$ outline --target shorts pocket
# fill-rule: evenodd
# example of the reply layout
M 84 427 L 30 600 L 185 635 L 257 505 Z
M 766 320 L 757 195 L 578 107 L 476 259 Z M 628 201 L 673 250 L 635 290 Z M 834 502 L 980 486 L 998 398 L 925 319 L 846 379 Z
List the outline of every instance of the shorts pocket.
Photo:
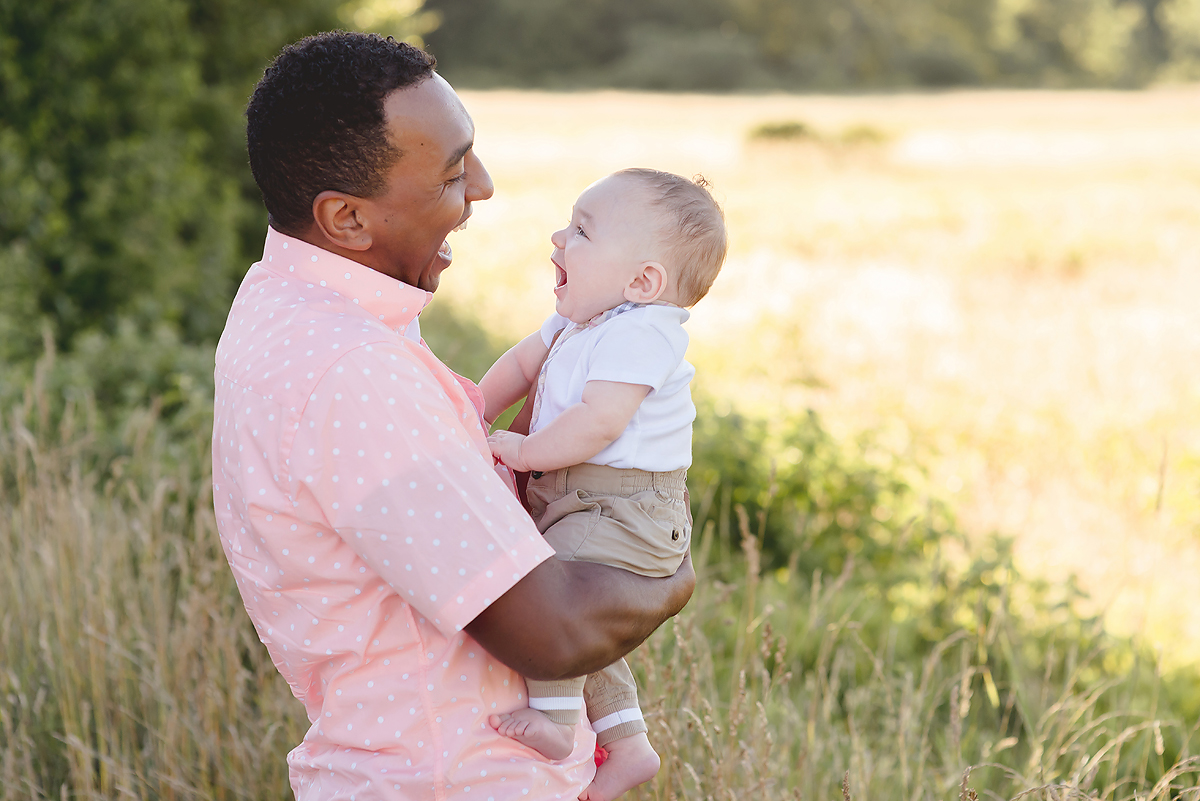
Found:
M 648 576 L 665 576 L 673 574 L 687 552 L 690 541 L 690 530 L 685 517 L 673 502 L 662 503 L 653 491 L 643 491 L 628 497 L 598 496 L 604 512 L 580 543 L 573 558 L 584 561 L 601 562 Z
M 536 521 L 548 544 L 555 548 L 558 559 L 569 561 L 574 560 L 602 516 L 602 505 L 589 494 L 582 490 L 576 490 L 546 504 L 544 514 Z

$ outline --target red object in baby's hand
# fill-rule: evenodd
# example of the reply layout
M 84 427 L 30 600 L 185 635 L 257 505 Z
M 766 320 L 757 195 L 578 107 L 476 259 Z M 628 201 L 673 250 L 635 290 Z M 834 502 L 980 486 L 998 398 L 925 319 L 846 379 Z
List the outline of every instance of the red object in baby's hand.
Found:
M 597 746 L 594 755 L 594 760 L 597 767 L 601 766 L 609 758 L 609 753 L 603 747 Z

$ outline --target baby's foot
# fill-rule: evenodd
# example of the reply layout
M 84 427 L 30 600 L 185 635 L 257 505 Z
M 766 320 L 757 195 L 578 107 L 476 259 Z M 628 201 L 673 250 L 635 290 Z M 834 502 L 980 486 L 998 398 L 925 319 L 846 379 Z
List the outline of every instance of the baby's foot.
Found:
M 543 712 L 528 708 L 509 713 L 489 716 L 488 723 L 502 735 L 513 739 L 537 751 L 549 759 L 558 760 L 566 758 L 574 750 L 575 726 L 552 722 Z
M 657 774 L 660 766 L 660 759 L 649 742 L 646 733 L 640 733 L 615 740 L 605 746 L 609 756 L 597 769 L 595 779 L 579 797 L 580 801 L 612 801 L 630 789 L 650 780 Z

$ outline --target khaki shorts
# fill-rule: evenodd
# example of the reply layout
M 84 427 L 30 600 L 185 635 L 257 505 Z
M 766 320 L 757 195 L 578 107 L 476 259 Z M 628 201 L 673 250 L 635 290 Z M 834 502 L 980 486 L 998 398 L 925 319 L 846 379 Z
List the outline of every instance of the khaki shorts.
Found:
M 527 496 L 534 521 L 561 560 L 595 562 L 622 568 L 645 576 L 662 577 L 674 574 L 689 548 L 692 520 L 686 482 L 686 468 L 662 473 L 589 464 L 581 464 L 529 478 Z

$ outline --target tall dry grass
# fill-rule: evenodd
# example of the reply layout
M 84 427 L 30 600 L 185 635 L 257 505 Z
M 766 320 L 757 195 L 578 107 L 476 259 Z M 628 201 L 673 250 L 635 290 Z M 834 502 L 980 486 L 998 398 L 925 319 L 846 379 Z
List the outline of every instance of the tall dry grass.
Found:
M 982 627 L 952 633 L 915 661 L 905 661 L 893 637 L 871 638 L 857 619 L 863 592 L 850 567 L 834 578 L 761 570 L 757 539 L 743 513 L 740 557 L 720 558 L 716 525 L 701 515 L 696 556 L 700 582 L 690 607 L 633 656 L 654 741 L 664 757 L 663 771 L 633 798 L 913 799 L 960 797 L 1188 801 L 1200 799 L 1200 736 L 1157 704 L 1159 676 L 1105 665 L 1106 659 L 1137 656 L 1116 642 L 1093 653 L 1070 653 L 1072 638 L 1053 644 L 1043 672 L 1027 669 L 1025 627 L 1005 606 Z M 0 415 L 0 799 L 283 799 L 289 796 L 284 756 L 307 728 L 303 713 L 253 634 L 217 543 L 210 503 L 206 431 L 184 442 L 168 438 L 153 408 L 125 419 L 111 459 L 87 400 L 55 410 L 38 378 L 18 405 Z
M 51 414 L 51 403 L 36 380 L 20 405 L 0 415 L 0 715 L 0 799 L 63 798 L 250 799 L 283 798 L 289 795 L 284 754 L 308 728 L 301 707 L 291 699 L 249 624 L 218 544 L 210 491 L 205 432 L 197 432 L 195 442 L 169 448 L 152 408 L 129 417 L 119 433 L 119 456 L 107 462 L 89 405 L 68 404 L 61 416 Z
M 848 572 L 830 582 L 816 576 L 802 596 L 787 589 L 787 577 L 758 573 L 757 542 L 742 519 L 743 574 L 731 583 L 706 582 L 719 567 L 701 566 L 700 575 L 707 587 L 671 626 L 670 636 L 657 636 L 631 660 L 646 677 L 644 695 L 651 738 L 665 759 L 658 778 L 632 795 L 642 799 L 834 798 L 855 799 L 1089 799 L 1155 801 L 1200 799 L 1200 722 L 1162 719 L 1154 701 L 1160 677 L 1153 673 L 1150 704 L 1137 703 L 1136 669 L 1121 679 L 1099 667 L 1105 653 L 1071 654 L 1062 677 L 1063 654 L 1051 652 L 1040 675 L 1021 665 L 1022 623 L 1006 613 L 995 616 L 984 630 L 959 630 L 937 643 L 915 664 L 895 659 L 891 642 L 867 642 L 853 616 L 854 601 L 846 597 Z M 992 676 L 998 661 L 1022 679 L 998 687 Z

